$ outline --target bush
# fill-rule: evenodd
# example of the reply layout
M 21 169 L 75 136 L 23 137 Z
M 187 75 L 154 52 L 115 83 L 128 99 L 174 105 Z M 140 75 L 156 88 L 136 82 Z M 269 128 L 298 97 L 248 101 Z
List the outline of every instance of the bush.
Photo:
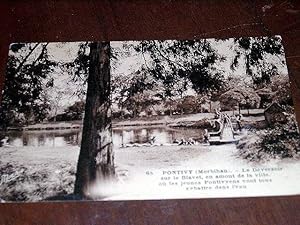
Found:
M 233 88 L 224 93 L 219 97 L 221 108 L 221 110 L 227 111 L 228 110 L 236 110 L 240 107 L 242 109 L 249 109 L 258 108 L 260 104 L 261 99 L 259 96 L 253 89 L 249 88 Z
M 295 116 L 293 114 L 289 114 L 288 118 L 288 122 L 284 124 L 277 123 L 267 129 L 262 130 L 251 133 L 246 136 L 239 141 L 237 148 L 240 149 L 239 155 L 246 159 L 253 161 L 259 161 L 263 159 L 272 158 L 286 158 L 299 157 L 300 147 L 300 141 L 298 128 L 296 124 Z
M 260 145 L 263 151 L 270 154 L 275 155 L 281 155 L 282 158 L 289 157 L 293 157 L 298 151 L 299 153 L 300 145 L 299 134 L 298 129 L 296 125 L 296 121 L 292 118 L 290 116 L 287 123 L 283 124 L 275 124 L 274 127 L 269 128 L 265 133 L 262 138 Z

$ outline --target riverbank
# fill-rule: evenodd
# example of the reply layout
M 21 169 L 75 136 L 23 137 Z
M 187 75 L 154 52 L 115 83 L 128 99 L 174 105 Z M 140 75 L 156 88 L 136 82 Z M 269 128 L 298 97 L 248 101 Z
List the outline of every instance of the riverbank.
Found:
M 82 128 L 82 121 L 73 121 L 67 122 L 67 121 L 65 122 L 58 122 L 44 123 L 34 124 L 26 126 L 18 127 L 17 126 L 13 127 L 10 127 L 6 130 L 11 131 L 32 131 L 55 130 L 75 129 L 79 129 Z
M 138 117 L 130 119 L 113 119 L 112 124 L 113 128 L 117 128 L 131 126 L 145 126 L 166 125 L 172 127 L 197 127 L 197 122 L 206 121 L 213 119 L 216 115 L 213 113 L 197 113 L 195 114 L 190 114 L 176 115 L 168 116 L 170 115 L 160 116 L 142 117 Z M 75 121 L 53 122 L 48 122 L 23 126 L 13 126 L 8 128 L 8 131 L 24 131 L 53 130 L 76 129 L 81 129 L 83 124 L 79 119 Z M 241 112 L 244 116 L 242 120 L 246 123 L 264 121 L 263 109 L 252 109 L 248 110 L 241 110 Z M 223 112 L 229 115 L 233 115 L 232 110 Z M 233 112 L 236 114 L 239 112 Z
M 39 201 L 56 196 L 63 196 L 72 194 L 75 180 L 75 174 L 79 152 L 79 147 L 73 146 L 59 147 L 54 148 L 44 147 L 24 147 L 20 148 L 16 147 L 1 147 L 0 170 L 1 183 L 0 188 L 0 199 L 7 201 L 19 201 L 32 202 Z M 137 148 L 115 149 L 115 157 L 116 173 L 120 181 L 124 182 L 139 173 L 141 173 L 147 169 L 154 169 L 167 168 L 181 165 L 183 162 L 187 162 L 192 158 L 198 157 L 202 152 L 207 151 L 206 147 L 200 150 L 198 146 L 157 146 L 149 148 L 147 147 L 141 148 Z
M 0 194 L 0 199 L 7 201 L 25 201 L 29 202 L 50 199 L 54 196 L 64 196 L 72 194 L 75 180 L 75 173 L 79 151 L 79 147 L 72 146 L 54 148 L 44 147 L 24 147 L 20 148 L 14 147 L 1 147 L 0 172 L 1 177 Z M 136 177 L 145 176 L 146 171 L 174 168 L 184 166 L 188 167 L 193 166 L 205 167 L 209 165 L 218 165 L 223 159 L 227 162 L 229 157 L 233 156 L 232 152 L 236 150 L 228 147 L 226 152 L 222 146 L 214 147 L 215 153 L 209 145 L 200 145 L 196 146 L 165 146 L 118 148 L 114 148 L 116 172 L 118 179 L 118 185 L 123 184 L 130 184 L 136 182 Z M 97 194 L 106 197 L 114 195 L 120 189 L 114 190 L 114 183 L 109 182 L 105 184 L 101 183 L 101 188 L 97 188 Z M 226 159 L 220 156 L 226 154 Z
M 161 193 L 146 192 L 153 184 L 151 178 L 147 177 L 147 172 L 163 171 L 164 170 L 190 168 L 206 169 L 211 168 L 233 168 L 238 169 L 259 166 L 264 166 L 273 165 L 275 161 L 263 162 L 250 162 L 239 155 L 235 145 L 233 144 L 222 146 L 200 145 L 194 146 L 166 146 L 114 148 L 117 181 L 113 181 L 105 182 L 101 181 L 93 187 L 93 194 L 102 197 L 99 199 L 122 199 L 131 198 L 140 199 L 147 198 L 151 199 L 151 194 L 156 194 L 161 195 Z M 56 200 L 54 199 L 66 200 L 65 196 L 72 194 L 75 180 L 75 172 L 80 148 L 77 146 L 67 146 L 54 148 L 46 147 L 1 147 L 0 170 L 1 183 L 0 188 L 0 200 L 9 201 L 17 201 L 34 202 L 49 199 Z M 276 159 L 278 163 L 288 162 L 285 160 L 280 160 Z
M 289 158 L 295 160 L 300 160 L 300 155 L 299 146 L 300 144 L 299 137 L 289 139 L 282 136 L 276 138 L 276 134 L 272 134 L 272 132 L 265 130 L 261 130 L 254 132 L 249 132 L 248 135 L 240 140 L 237 146 L 238 150 L 238 156 L 251 162 L 264 162 L 272 160 L 277 159 L 281 160 L 285 158 Z M 270 143 L 266 143 L 268 139 L 273 139 Z
M 131 126 L 139 126 L 160 125 L 166 125 L 172 127 L 193 127 L 195 128 L 200 125 L 201 127 L 201 122 L 205 123 L 210 120 L 214 119 L 216 113 L 197 113 L 195 114 L 190 114 L 166 116 L 139 117 L 137 118 L 129 119 L 123 120 L 125 119 L 117 119 L 113 120 L 113 128 Z M 266 120 L 263 113 L 265 109 L 251 109 L 249 110 L 241 110 L 241 112 L 244 116 L 243 115 L 242 121 L 246 123 L 254 123 Z M 225 111 L 224 113 L 229 115 L 233 115 L 233 111 Z M 235 112 L 236 115 L 239 112 Z
M 0 188 L 0 198 L 6 201 L 40 201 L 48 197 L 72 193 L 75 180 L 76 162 L 78 157 L 79 149 L 78 147 L 67 146 L 69 147 L 44 148 L 28 147 L 1 147 L 0 170 L 1 183 Z

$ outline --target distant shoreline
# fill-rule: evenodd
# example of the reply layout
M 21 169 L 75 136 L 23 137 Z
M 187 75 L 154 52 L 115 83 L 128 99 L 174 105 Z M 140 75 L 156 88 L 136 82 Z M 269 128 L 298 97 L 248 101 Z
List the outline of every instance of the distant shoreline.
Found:
M 113 120 L 112 125 L 113 128 L 131 127 L 146 126 L 161 126 L 178 127 L 197 128 L 193 125 L 197 122 L 204 120 L 210 120 L 214 118 L 215 113 L 199 113 L 195 114 L 190 114 L 166 116 L 141 117 L 129 119 L 117 119 Z M 46 123 L 42 123 L 36 124 L 20 127 L 8 127 L 7 131 L 30 131 L 65 130 L 72 130 L 81 129 L 83 126 L 83 121 L 63 121 Z M 255 122 L 264 121 L 263 109 L 254 109 L 249 111 L 250 115 L 247 115 L 248 111 L 244 109 L 242 112 L 244 117 L 248 119 L 245 121 L 250 121 Z M 225 113 L 232 114 L 232 111 Z

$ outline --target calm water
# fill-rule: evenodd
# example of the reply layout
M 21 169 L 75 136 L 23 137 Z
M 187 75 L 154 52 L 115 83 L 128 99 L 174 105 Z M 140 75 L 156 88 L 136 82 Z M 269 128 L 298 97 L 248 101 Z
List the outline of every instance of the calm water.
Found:
M 57 131 L 36 131 L 14 132 L 10 132 L 8 133 L 9 141 L 9 145 L 18 147 L 27 146 L 40 147 L 38 146 L 53 147 L 61 147 L 71 145 L 78 145 L 79 142 L 80 144 L 81 138 L 81 131 L 77 130 L 67 130 L 59 131 L 55 130 Z
M 151 127 L 151 128 L 134 129 L 130 129 L 114 130 L 113 133 L 113 139 L 114 145 L 118 147 L 123 144 L 142 143 L 146 143 L 150 141 L 150 139 L 154 138 L 156 143 L 158 144 L 173 143 L 174 140 L 179 140 L 183 138 L 187 140 L 187 139 L 191 138 L 196 139 L 202 139 L 203 131 L 198 129 L 173 129 L 164 127 L 160 127 L 156 128 Z
M 172 143 L 176 139 L 186 139 L 190 138 L 197 139 L 202 139 L 203 130 L 193 129 L 174 129 L 163 127 L 148 127 L 142 128 L 137 128 L 113 129 L 113 140 L 114 146 L 119 147 L 123 144 L 141 143 L 145 143 L 149 142 L 151 138 L 155 138 L 155 143 Z M 81 130 L 63 130 L 59 131 L 37 131 L 15 132 L 8 132 L 9 141 L 9 145 L 18 147 L 27 146 L 40 147 L 38 146 L 51 147 L 76 146 L 81 144 Z

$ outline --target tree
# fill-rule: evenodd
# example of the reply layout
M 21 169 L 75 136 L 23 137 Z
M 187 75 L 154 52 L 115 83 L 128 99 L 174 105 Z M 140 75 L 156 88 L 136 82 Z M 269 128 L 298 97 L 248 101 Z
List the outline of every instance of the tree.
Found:
M 46 117 L 49 106 L 44 92 L 45 88 L 51 86 L 51 82 L 47 79 L 48 74 L 52 72 L 54 68 L 57 64 L 53 61 L 49 59 L 48 51 L 47 47 L 49 43 L 36 43 L 34 44 L 12 44 L 10 47 L 10 53 L 8 59 L 5 81 L 2 97 L 0 115 L 0 123 L 3 129 L 8 126 L 15 124 L 18 122 L 27 123 L 30 121 L 34 122 L 41 121 Z M 19 116 L 23 117 L 23 121 L 18 121 Z
M 164 90 L 161 94 L 161 99 L 167 99 L 176 96 L 182 97 L 184 92 L 191 87 L 198 93 L 208 93 L 222 88 L 224 80 L 223 73 L 216 67 L 216 63 L 225 59 L 220 55 L 216 51 L 208 40 L 188 40 L 182 41 L 178 40 L 168 40 L 166 41 L 144 41 L 140 42 L 134 46 L 134 49 L 143 56 L 145 66 L 144 68 L 147 72 L 147 74 L 152 76 L 157 83 L 161 83 Z
M 67 108 L 64 112 L 69 119 L 72 120 L 80 120 L 82 119 L 82 115 L 85 109 L 85 103 L 82 101 L 78 101 L 76 102 L 72 105 Z
M 261 106 L 262 108 L 266 108 L 268 106 L 273 102 L 277 102 L 278 103 L 282 106 L 284 105 L 288 105 L 292 106 L 293 104 L 290 87 L 288 76 L 288 75 L 281 74 L 279 75 L 273 76 L 271 79 L 271 83 L 265 87 L 264 87 L 260 89 L 256 90 L 256 92 L 261 98 Z
M 181 99 L 177 101 L 176 107 L 177 109 L 175 110 L 182 113 L 180 114 L 187 113 L 197 113 L 202 112 L 202 107 L 200 106 L 208 100 L 208 99 L 203 96 L 197 95 L 195 96 L 186 96 Z
M 191 90 L 198 94 L 207 94 L 223 88 L 225 79 L 223 76 L 223 71 L 218 68 L 217 63 L 225 59 L 213 48 L 210 40 L 186 40 L 184 41 L 170 40 L 164 41 L 153 41 L 125 42 L 122 47 L 115 47 L 115 51 L 120 58 L 116 57 L 117 61 L 123 58 L 126 59 L 128 56 L 135 57 L 140 61 L 138 69 L 134 64 L 135 70 L 128 74 L 115 74 L 113 70 L 112 81 L 113 79 L 113 103 L 117 102 L 120 109 L 124 109 L 126 105 L 128 110 L 138 112 L 141 104 L 144 98 L 140 97 L 151 95 L 155 100 L 165 102 L 169 109 L 170 116 L 176 107 L 172 102 L 183 98 L 187 95 L 191 95 Z M 118 65 L 118 61 L 113 64 Z
M 155 102 L 151 97 L 153 97 L 152 93 L 156 93 L 152 90 L 155 89 L 154 84 L 150 77 L 146 74 L 144 70 L 139 70 L 134 73 L 125 76 L 122 74 L 112 76 L 111 95 L 112 93 L 112 103 L 118 106 L 121 111 L 125 109 L 131 112 L 133 117 L 137 116 L 140 112 L 146 108 L 151 104 Z
M 71 85 L 75 85 L 88 83 L 82 141 L 78 163 L 74 193 L 85 197 L 88 193 L 88 186 L 92 183 L 99 177 L 107 177 L 114 174 L 114 159 L 112 145 L 110 99 L 110 46 L 108 42 L 96 43 L 80 43 L 77 56 L 72 62 L 60 62 L 52 60 L 48 53 L 48 43 L 18 44 L 11 45 L 11 53 L 8 60 L 7 72 L 2 100 L 0 118 L 0 122 L 2 126 L 11 125 L 17 116 L 23 114 L 26 121 L 30 121 L 31 117 L 37 122 L 41 121 L 47 115 L 49 108 L 49 93 L 46 93 L 47 88 L 54 87 L 54 79 L 48 75 L 60 72 L 67 72 L 73 82 Z M 70 112 L 76 116 L 80 114 L 83 107 L 82 102 L 78 102 L 68 108 L 66 113 Z M 77 92 L 73 95 L 81 95 L 85 93 L 84 88 L 78 88 Z
M 259 87 L 266 84 L 270 84 L 272 76 L 278 75 L 279 70 L 279 64 L 285 65 L 284 55 L 284 51 L 281 38 L 280 36 L 275 36 L 271 37 L 247 37 L 237 38 L 234 40 L 236 44 L 235 49 L 235 55 L 231 65 L 231 69 L 235 70 L 240 63 L 245 63 L 245 69 L 246 74 L 252 78 L 253 84 Z M 276 58 L 279 63 L 272 60 L 271 61 L 271 57 Z
M 272 77 L 272 82 L 270 86 L 270 87 L 274 93 L 273 98 L 272 100 L 280 104 L 281 105 L 293 105 L 292 95 L 291 92 L 289 79 L 288 75 L 280 74 L 280 75 Z
M 132 116 L 134 117 L 139 116 L 140 113 L 144 111 L 145 113 L 149 112 L 149 109 L 154 105 L 158 103 L 159 103 L 159 101 L 155 99 L 153 94 L 152 92 L 147 90 L 142 92 L 136 93 L 125 100 L 124 104 L 127 110 L 132 112 Z
M 58 111 L 61 106 L 61 102 L 63 101 L 64 93 L 65 95 L 65 90 L 56 88 L 56 96 L 48 96 L 49 102 L 51 104 L 51 108 L 53 112 L 52 111 L 52 116 L 50 112 L 50 114 L 52 117 L 54 122 L 56 122 Z
M 222 110 L 233 110 L 237 109 L 240 111 L 241 108 L 247 108 L 245 109 L 254 108 L 258 108 L 260 104 L 260 98 L 256 92 L 253 89 L 249 88 L 242 88 L 244 89 L 238 88 L 234 88 L 222 94 L 219 98 L 221 105 Z
M 83 197 L 88 195 L 89 191 L 89 187 L 99 177 L 103 178 L 108 177 L 114 174 L 114 158 L 112 146 L 112 130 L 111 123 L 110 100 L 110 60 L 109 56 L 110 48 L 109 42 L 95 42 L 90 44 L 89 66 L 88 83 L 84 121 L 83 128 L 81 148 L 77 168 L 76 179 L 74 192 L 75 194 Z

